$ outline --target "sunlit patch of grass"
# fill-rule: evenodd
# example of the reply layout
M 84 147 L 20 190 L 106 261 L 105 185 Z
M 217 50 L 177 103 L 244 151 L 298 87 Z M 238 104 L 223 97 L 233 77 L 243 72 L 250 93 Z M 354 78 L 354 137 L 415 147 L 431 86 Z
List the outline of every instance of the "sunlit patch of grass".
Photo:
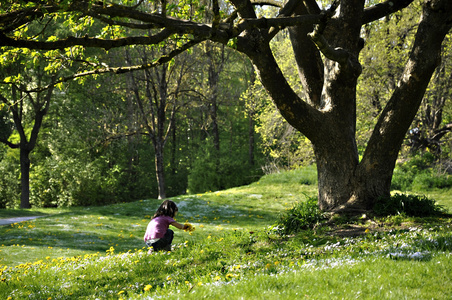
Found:
M 315 265 L 303 267 L 293 267 L 291 271 L 271 274 L 259 274 L 255 276 L 251 276 L 243 280 L 218 284 L 211 284 L 195 287 L 190 293 L 186 291 L 172 292 L 165 298 L 172 299 L 199 299 L 203 298 L 212 299 L 220 299 L 226 295 L 231 299 L 350 299 L 354 298 L 363 299 L 433 299 L 438 298 L 449 299 L 452 295 L 452 282 L 449 270 L 452 264 L 450 255 L 442 254 L 429 262 L 389 261 L 384 258 L 357 260 L 318 261 Z M 444 279 L 436 281 L 431 280 L 432 277 Z

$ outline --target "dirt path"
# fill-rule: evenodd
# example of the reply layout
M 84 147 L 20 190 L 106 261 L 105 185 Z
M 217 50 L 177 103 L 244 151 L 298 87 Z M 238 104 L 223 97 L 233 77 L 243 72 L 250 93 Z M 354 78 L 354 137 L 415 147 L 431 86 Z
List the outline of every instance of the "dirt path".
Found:
M 9 225 L 15 223 L 17 223 L 34 219 L 42 217 L 46 217 L 44 216 L 28 216 L 26 217 L 16 217 L 12 218 L 0 219 L 0 226 L 3 225 Z

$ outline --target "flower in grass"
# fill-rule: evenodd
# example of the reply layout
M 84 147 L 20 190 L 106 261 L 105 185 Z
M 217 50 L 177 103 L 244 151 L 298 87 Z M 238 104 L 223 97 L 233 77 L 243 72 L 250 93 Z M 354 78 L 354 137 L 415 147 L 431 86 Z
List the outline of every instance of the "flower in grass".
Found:
M 112 246 L 107 250 L 106 251 L 108 256 L 109 254 L 113 255 L 114 251 L 115 250 L 113 246 Z
M 152 285 L 147 285 L 144 287 L 144 291 L 147 292 L 151 289 L 152 289 Z
M 201 282 L 196 283 L 199 285 L 197 286 L 202 286 L 204 284 Z
M 184 226 L 184 231 L 192 232 L 196 229 L 195 228 L 192 224 L 188 223 L 185 223 Z
M 122 290 L 119 292 L 118 291 L 118 295 L 120 295 L 124 293 L 126 291 Z

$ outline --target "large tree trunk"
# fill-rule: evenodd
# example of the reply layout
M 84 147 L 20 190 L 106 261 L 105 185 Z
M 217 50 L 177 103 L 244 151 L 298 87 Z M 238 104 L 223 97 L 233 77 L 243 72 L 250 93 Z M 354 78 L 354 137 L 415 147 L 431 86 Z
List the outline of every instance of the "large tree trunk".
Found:
M 377 197 L 389 195 L 392 175 L 396 160 L 405 135 L 418 109 L 432 74 L 439 61 L 442 41 L 452 26 L 452 3 L 447 0 L 427 1 L 424 5 L 424 12 L 416 37 L 412 52 L 403 75 L 386 107 L 382 112 L 364 154 L 363 159 L 359 162 L 355 133 L 356 127 L 356 86 L 361 67 L 358 61 L 359 52 L 362 48 L 360 34 L 364 0 L 345 0 L 341 2 L 339 14 L 322 24 L 310 35 L 326 58 L 323 63 L 320 56 L 313 53 L 316 49 L 306 35 L 307 31 L 303 26 L 290 28 L 290 34 L 301 80 L 305 87 L 307 100 L 303 100 L 296 95 L 287 83 L 264 40 L 270 38 L 267 32 L 257 29 L 249 30 L 242 40 L 238 39 L 238 49 L 247 54 L 251 58 L 263 84 L 282 114 L 289 123 L 309 138 L 313 145 L 318 169 L 319 204 L 321 209 L 328 211 L 362 211 L 372 208 Z M 297 14 L 308 14 L 307 7 L 293 10 Z M 314 5 L 314 1 L 304 1 Z

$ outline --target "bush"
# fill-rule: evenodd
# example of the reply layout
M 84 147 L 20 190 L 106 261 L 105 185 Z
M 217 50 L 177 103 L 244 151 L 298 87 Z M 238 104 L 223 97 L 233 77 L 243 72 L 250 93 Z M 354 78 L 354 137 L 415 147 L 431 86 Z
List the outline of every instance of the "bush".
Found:
M 438 176 L 438 174 L 425 173 L 421 173 L 415 177 L 411 185 L 411 189 L 418 191 L 426 190 L 435 189 L 435 188 L 440 189 L 452 187 L 452 177 L 448 175 Z
M 440 166 L 435 165 L 435 158 L 432 153 L 426 152 L 421 155 L 417 155 L 409 160 L 401 164 L 399 164 L 395 167 L 391 184 L 391 189 L 404 191 L 408 190 L 417 191 L 422 191 L 432 189 L 443 189 L 452 187 L 452 176 L 445 174 L 440 170 Z
M 306 229 L 312 228 L 320 222 L 325 219 L 325 215 L 321 212 L 318 206 L 318 201 L 317 197 L 308 197 L 307 201 L 303 202 L 298 202 L 285 214 L 281 216 L 279 221 L 275 225 L 281 229 L 282 233 L 286 234 L 295 233 L 301 230 Z
M 374 211 L 377 215 L 384 216 L 403 214 L 408 216 L 419 217 L 423 217 L 439 215 L 447 212 L 444 207 L 439 205 L 433 200 L 429 199 L 424 196 L 401 194 L 396 194 L 390 197 L 382 197 L 378 199 L 374 207 Z

